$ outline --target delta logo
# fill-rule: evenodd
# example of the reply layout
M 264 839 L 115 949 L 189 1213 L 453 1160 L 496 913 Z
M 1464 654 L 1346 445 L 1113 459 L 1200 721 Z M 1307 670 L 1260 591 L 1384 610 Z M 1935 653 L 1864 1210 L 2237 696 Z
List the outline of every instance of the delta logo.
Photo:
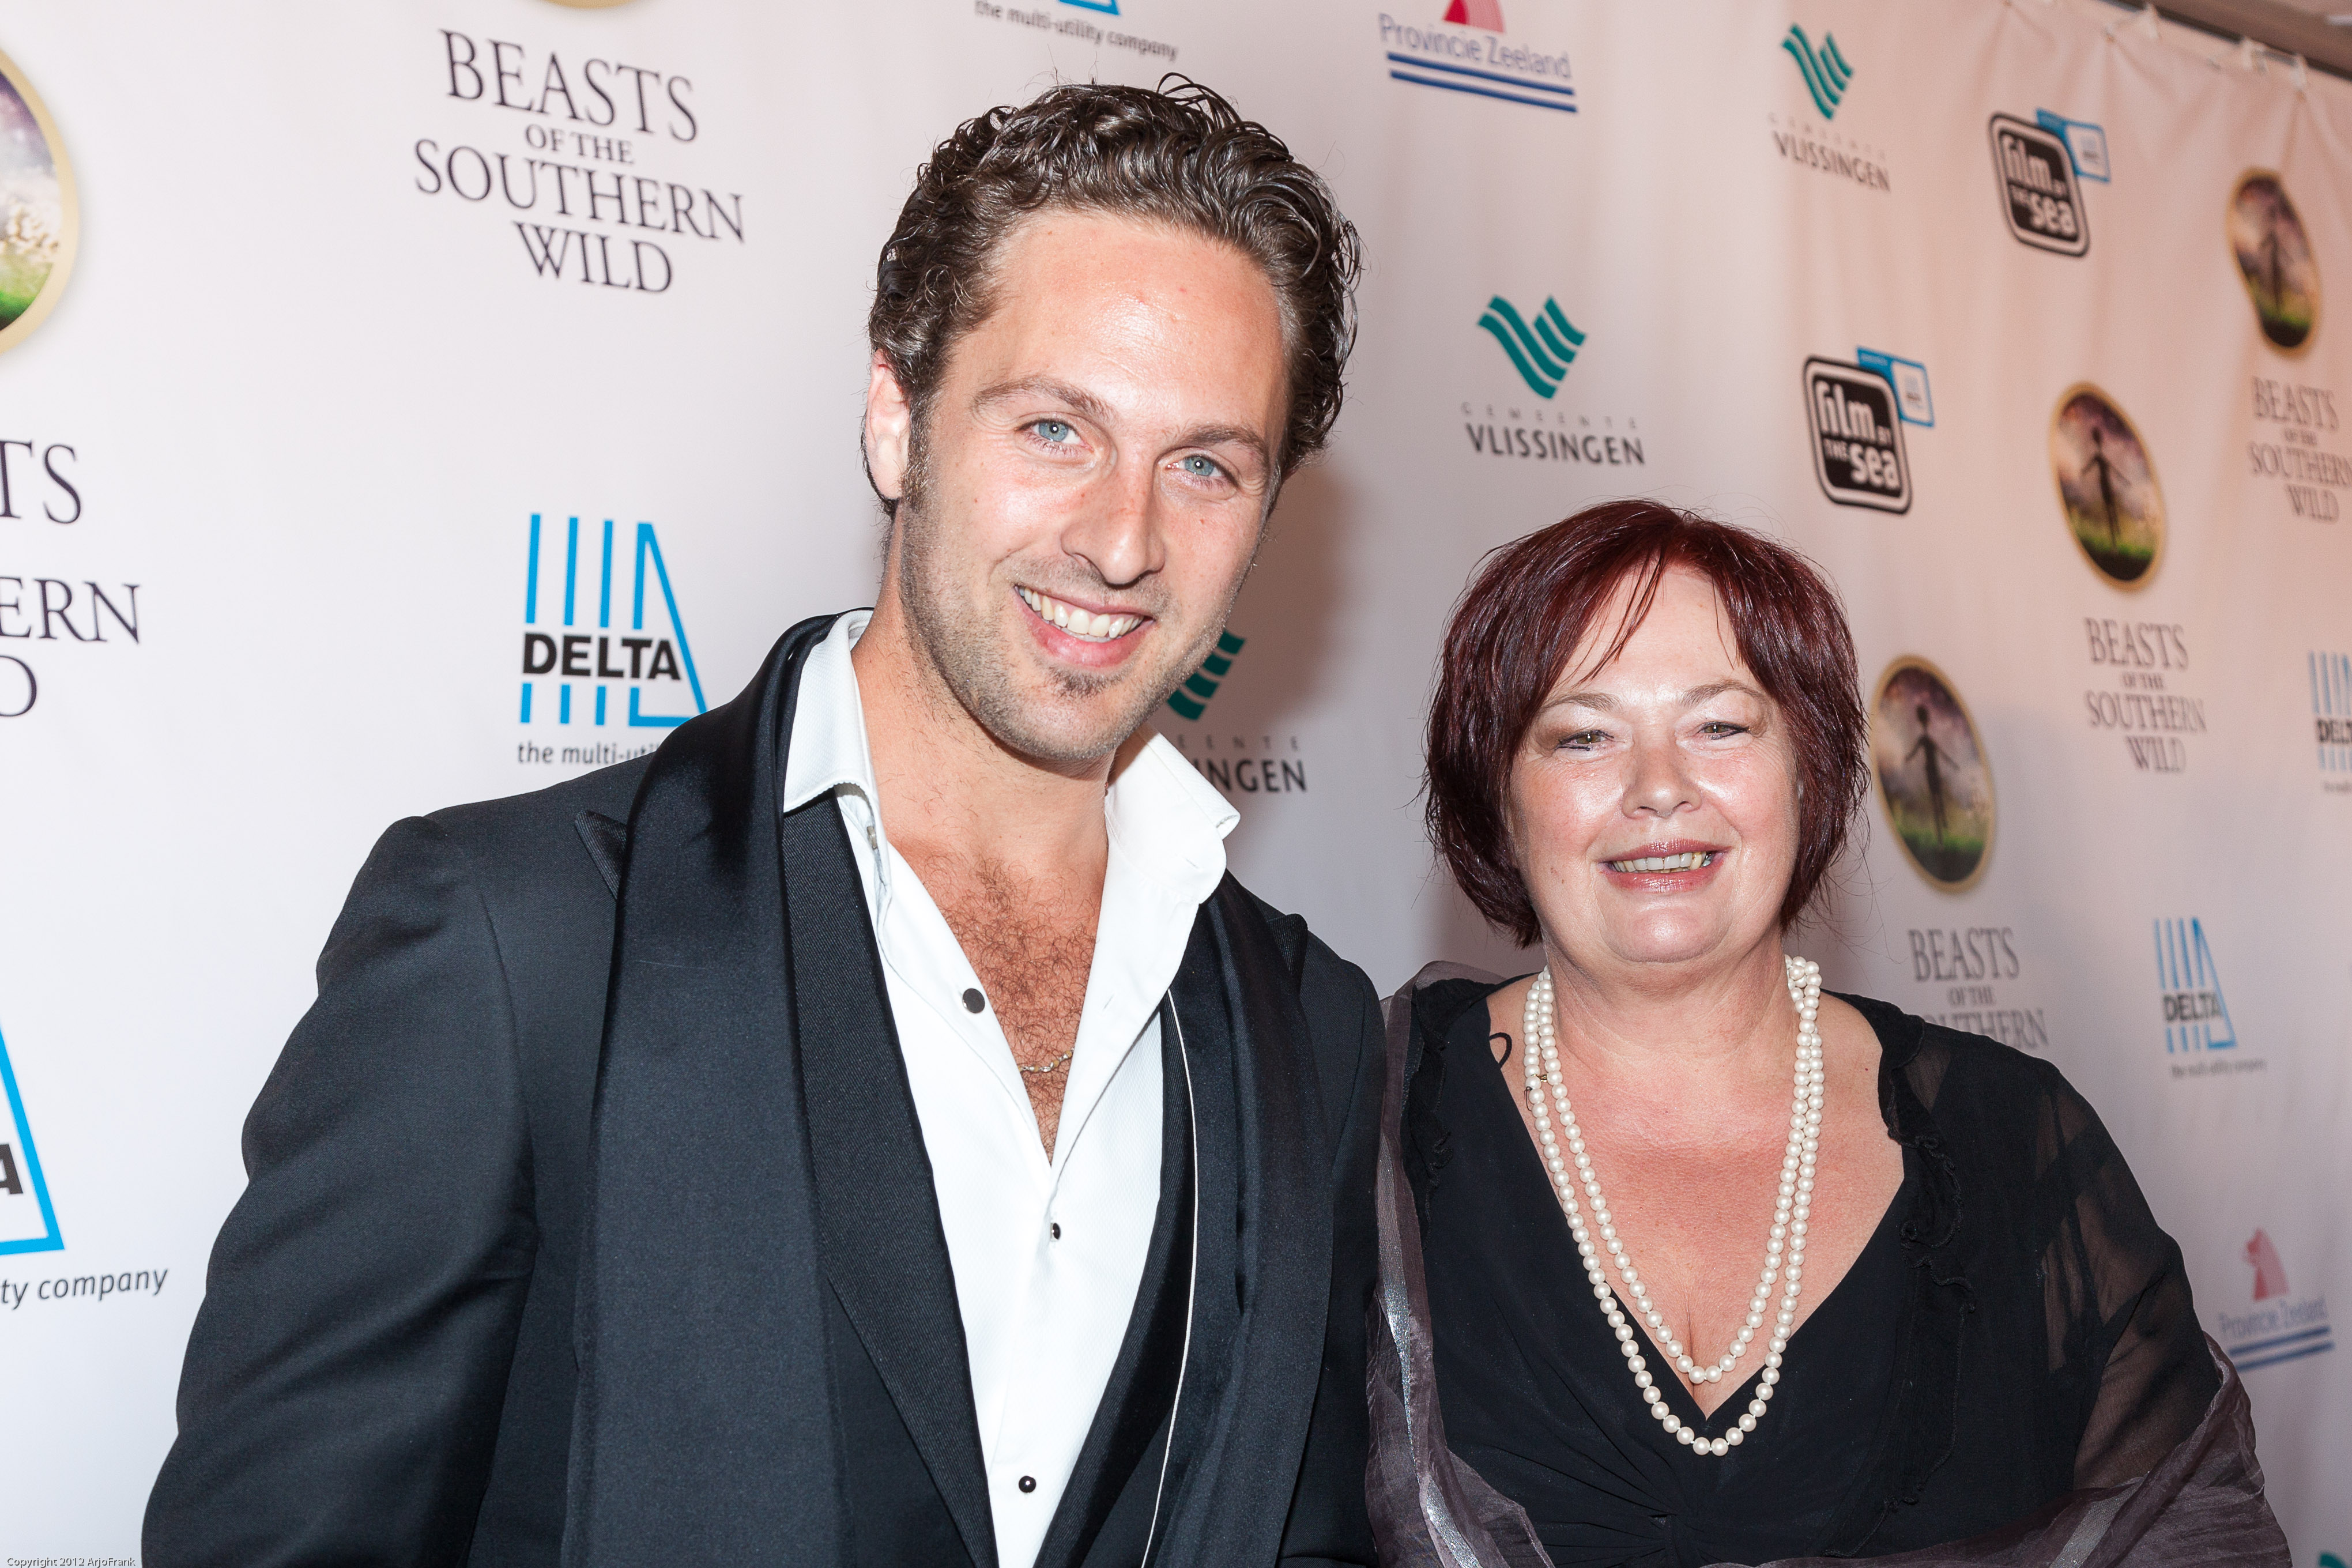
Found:
M 2188 1055 L 2236 1048 L 2239 1043 L 2231 1024 L 2218 970 L 2200 919 L 2158 919 L 2154 923 L 2157 967 L 2168 1055 Z
M 670 729 L 708 710 L 704 693 L 655 525 L 642 521 L 624 535 L 608 518 L 588 542 L 589 558 L 583 562 L 581 519 L 567 517 L 560 534 L 535 512 L 530 521 L 521 650 L 520 722 L 535 730 Z M 581 743 L 554 748 L 528 739 L 518 746 L 518 761 L 600 765 L 651 750 L 581 735 Z
M 2305 655 L 2318 768 L 2323 776 L 2323 788 L 2328 793 L 2352 793 L 2352 657 L 2342 653 L 2315 651 Z
M 2216 1337 L 2242 1373 L 2326 1352 L 2335 1348 L 2325 1294 L 2299 1294 L 2294 1290 L 2281 1251 L 2264 1229 L 2257 1228 L 2242 1250 L 2242 1263 L 2251 1272 L 2251 1308 L 2243 1312 L 2220 1311 Z
M 1569 55 L 1509 40 L 1500 0 L 1450 0 L 1440 19 L 1425 24 L 1401 22 L 1386 13 L 1379 14 L 1379 30 L 1391 80 L 1545 110 L 1574 114 L 1578 108 Z
M 1861 363 L 1809 357 L 1803 365 L 1803 386 L 1811 430 L 1811 460 L 1822 491 L 1833 503 L 1903 514 L 1912 501 L 1912 481 L 1901 427 L 1905 421 L 1905 396 L 1887 374 Z M 1924 372 L 1917 386 L 1920 400 L 1926 396 Z
M 6 1121 L 0 1123 L 0 1256 L 63 1249 L 63 1241 L 33 1139 L 22 1096 L 13 1071 L 5 1037 L 0 1037 L 0 1092 L 5 1092 Z
M 1997 112 L 1990 118 L 1988 131 L 2002 212 L 2011 234 L 2022 245 L 2060 255 L 2078 258 L 2088 251 L 2090 237 L 2074 153 L 2064 131 Z M 2104 136 L 2099 141 L 2099 157 L 2104 164 Z

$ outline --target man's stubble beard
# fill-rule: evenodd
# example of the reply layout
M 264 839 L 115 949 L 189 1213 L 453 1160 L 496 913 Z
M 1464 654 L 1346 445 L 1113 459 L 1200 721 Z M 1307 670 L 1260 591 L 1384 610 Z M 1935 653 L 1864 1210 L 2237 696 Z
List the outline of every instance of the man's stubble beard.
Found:
M 998 623 L 986 604 L 979 606 L 976 623 L 955 596 L 955 574 L 939 562 L 938 531 L 924 506 L 926 486 L 908 484 L 897 509 L 900 536 L 898 591 L 917 647 L 958 704 L 1000 744 L 1022 756 L 1051 763 L 1093 763 L 1116 752 L 1209 651 L 1225 616 L 1222 614 L 1205 625 L 1192 646 L 1149 675 L 1131 668 L 1096 676 L 1071 670 L 1051 670 L 1048 677 L 1058 695 L 1073 702 L 1089 703 L 1127 687 L 1125 697 L 1088 733 L 1073 737 L 1036 723 L 1034 705 L 1026 700 L 1012 668 L 992 640 Z M 1163 630 L 1166 623 L 1154 617 L 1153 629 Z

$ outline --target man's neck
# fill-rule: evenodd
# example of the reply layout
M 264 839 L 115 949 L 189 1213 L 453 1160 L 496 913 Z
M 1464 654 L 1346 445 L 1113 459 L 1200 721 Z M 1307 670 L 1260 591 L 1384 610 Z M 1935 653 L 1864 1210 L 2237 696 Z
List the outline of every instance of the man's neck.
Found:
M 1124 762 L 1133 743 L 1116 755 L 1076 763 L 1049 763 L 1009 751 L 968 712 L 914 640 L 912 627 L 894 594 L 887 593 L 852 653 L 885 831 L 901 854 L 916 864 L 939 859 L 981 868 L 1018 868 L 1020 880 L 1086 879 L 1089 903 L 1098 890 L 1108 849 L 1103 800 L 1116 762 Z

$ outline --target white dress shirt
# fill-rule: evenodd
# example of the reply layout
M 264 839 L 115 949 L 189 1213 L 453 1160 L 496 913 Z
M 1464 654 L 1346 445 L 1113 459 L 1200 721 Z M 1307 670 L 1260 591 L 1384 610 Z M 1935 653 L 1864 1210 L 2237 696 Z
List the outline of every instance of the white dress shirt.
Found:
M 970 1012 L 965 994 L 984 990 L 932 897 L 885 836 L 851 651 L 871 616 L 863 610 L 842 616 L 806 658 L 790 740 L 782 806 L 787 812 L 829 791 L 843 815 L 867 900 L 954 1274 L 1001 1568 L 1033 1564 L 1091 1425 L 1131 1318 L 1155 1219 L 1161 1179 L 1162 1073 L 1158 1008 L 1186 949 L 1198 909 L 1225 873 L 1223 840 L 1239 816 L 1164 738 L 1153 738 L 1108 788 L 1105 806 L 1109 849 L 1092 964 L 1052 1158 L 1046 1156 L 1026 1089 L 992 1004 Z

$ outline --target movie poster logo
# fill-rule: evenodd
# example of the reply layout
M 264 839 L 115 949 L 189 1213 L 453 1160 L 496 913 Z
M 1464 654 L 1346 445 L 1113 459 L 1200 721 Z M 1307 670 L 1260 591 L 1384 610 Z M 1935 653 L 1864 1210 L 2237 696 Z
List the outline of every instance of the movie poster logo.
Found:
M 4 55 L 0 55 L 0 352 L 15 345 L 36 329 L 54 307 L 70 274 L 78 245 L 79 208 L 70 166 L 54 121 L 21 70 Z
M 2098 387 L 2081 383 L 2063 394 L 2053 417 L 2050 437 L 2051 458 L 2063 513 L 2071 534 L 2089 563 L 2113 585 L 2134 590 L 2152 579 L 2166 540 L 2166 513 L 2162 492 L 2145 442 L 2122 409 Z
M 1975 885 L 1986 869 L 1995 826 L 1995 802 L 1990 765 L 1974 720 L 1945 675 L 1927 659 L 1907 656 L 1895 659 L 1880 679 L 1871 710 L 1872 760 L 1885 815 L 1911 865 L 1932 887 L 1956 893 Z
M 746 235 L 742 194 L 714 186 L 702 172 L 705 109 L 688 75 L 649 66 L 532 49 L 519 42 L 443 28 L 436 58 L 439 97 L 462 108 L 468 129 L 457 137 L 420 137 L 413 145 L 414 189 L 443 205 L 474 207 L 511 224 L 521 261 L 541 279 L 635 295 L 664 295 L 677 281 L 682 259 L 743 247 Z
M 1811 456 L 1818 481 L 1828 499 L 1836 503 L 1898 513 L 1906 512 L 1912 501 L 1912 482 L 1901 428 L 1902 419 L 1895 386 L 1880 374 L 1856 363 L 1810 357 L 1804 363 L 1803 383 L 1811 436 Z
M 2178 688 L 2189 668 L 2188 640 L 2183 624 L 2085 616 L 2084 624 L 2090 666 L 2115 682 L 2113 689 L 2085 690 L 2086 719 L 2090 729 L 2119 735 L 2136 771 L 2158 773 L 2184 773 L 2188 760 L 2188 737 L 2203 734 L 2207 728 L 2200 699 Z
M 2004 218 L 2012 236 L 2024 246 L 2077 258 L 2088 251 L 2090 237 L 2073 155 L 2065 140 L 2044 126 L 2009 115 L 1994 114 L 1989 121 L 1989 135 Z
M 2227 237 L 2264 339 L 2282 353 L 2297 353 L 2308 347 L 2315 330 L 2320 308 L 2320 280 L 2307 231 L 2276 174 L 2252 169 L 2241 176 L 2231 193 L 2226 217 Z
M 63 1246 L 58 1221 L 45 1180 L 20 1089 L 11 1064 L 5 1037 L 0 1037 L 0 1093 L 5 1093 L 5 1121 L 0 1121 L 0 1255 L 59 1250 Z
M 141 642 L 141 584 L 72 576 L 53 564 L 47 575 L 19 558 L 20 552 L 37 562 L 75 540 L 88 513 L 79 456 L 74 442 L 43 437 L 36 427 L 18 437 L 0 433 L 0 721 L 29 716 L 54 689 L 55 659 L 63 655 L 68 666 L 85 656 L 66 649 L 133 647 Z

